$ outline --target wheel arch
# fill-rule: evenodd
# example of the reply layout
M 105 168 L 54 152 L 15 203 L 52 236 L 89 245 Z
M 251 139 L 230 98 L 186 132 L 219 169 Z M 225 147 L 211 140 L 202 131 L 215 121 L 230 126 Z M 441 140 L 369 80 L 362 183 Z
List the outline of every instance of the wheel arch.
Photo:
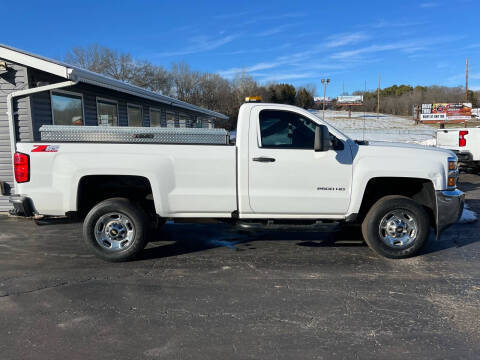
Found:
M 79 214 L 84 215 L 97 204 L 104 200 L 111 198 L 125 198 L 140 204 L 148 213 L 155 212 L 155 203 L 151 183 L 147 177 L 138 175 L 121 175 L 116 174 L 112 175 L 87 175 L 83 176 L 79 179 L 76 194 L 76 209 Z
M 431 179 L 407 177 L 403 178 L 395 177 L 376 177 L 369 179 L 364 190 L 362 199 L 356 220 L 361 223 L 371 207 L 382 197 L 390 195 L 396 195 L 405 196 L 415 201 L 425 208 L 429 216 L 431 225 L 435 227 L 436 221 L 436 203 L 435 188 Z

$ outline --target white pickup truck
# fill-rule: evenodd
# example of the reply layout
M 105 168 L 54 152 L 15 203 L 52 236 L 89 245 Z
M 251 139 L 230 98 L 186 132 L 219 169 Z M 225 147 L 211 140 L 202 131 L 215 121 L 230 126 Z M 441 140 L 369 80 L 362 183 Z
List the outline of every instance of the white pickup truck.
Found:
M 437 147 L 452 150 L 456 155 L 459 161 L 467 166 L 475 168 L 476 170 L 480 170 L 480 128 L 454 128 L 450 129 L 439 129 L 436 133 Z
M 16 142 L 14 165 L 16 194 L 10 198 L 16 208 L 28 215 L 85 215 L 83 233 L 85 241 L 97 256 L 110 261 L 122 261 L 134 258 L 147 244 L 152 225 L 166 219 L 189 221 L 213 219 L 253 231 L 259 229 L 287 230 L 309 229 L 313 231 L 349 223 L 361 224 L 364 239 L 371 248 L 381 255 L 392 258 L 402 258 L 415 255 L 425 244 L 432 226 L 438 237 L 444 228 L 458 220 L 463 208 L 464 194 L 455 188 L 458 175 L 456 156 L 450 151 L 405 144 L 355 142 L 334 127 L 307 111 L 293 106 L 262 103 L 248 103 L 241 106 L 238 118 L 236 141 L 222 145 L 206 144 L 149 144 L 115 143 L 90 140 L 81 142 L 58 141 Z M 129 128 L 136 139 L 149 137 L 144 128 Z

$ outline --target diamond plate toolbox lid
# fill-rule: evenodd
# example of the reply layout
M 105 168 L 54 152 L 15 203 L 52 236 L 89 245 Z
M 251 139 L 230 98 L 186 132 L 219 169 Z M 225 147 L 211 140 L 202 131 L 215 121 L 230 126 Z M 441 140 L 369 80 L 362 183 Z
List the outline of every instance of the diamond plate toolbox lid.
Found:
M 41 141 L 58 142 L 86 142 L 141 143 L 176 144 L 229 144 L 229 133 L 224 129 L 194 128 L 177 128 L 121 127 L 99 126 L 82 126 L 44 125 L 39 128 Z

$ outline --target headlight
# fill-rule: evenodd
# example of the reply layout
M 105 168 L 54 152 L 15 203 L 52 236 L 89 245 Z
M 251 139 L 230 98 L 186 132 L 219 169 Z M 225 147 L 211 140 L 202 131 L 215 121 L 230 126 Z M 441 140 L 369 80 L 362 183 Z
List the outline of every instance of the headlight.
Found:
M 457 166 L 457 161 L 455 160 L 449 160 L 448 164 L 450 165 L 448 167 L 449 171 L 453 170 L 457 170 L 458 164 Z
M 455 158 L 449 158 L 448 161 L 448 175 L 447 186 L 449 190 L 454 190 L 456 187 L 457 182 L 459 173 L 458 170 L 458 166 L 457 159 Z

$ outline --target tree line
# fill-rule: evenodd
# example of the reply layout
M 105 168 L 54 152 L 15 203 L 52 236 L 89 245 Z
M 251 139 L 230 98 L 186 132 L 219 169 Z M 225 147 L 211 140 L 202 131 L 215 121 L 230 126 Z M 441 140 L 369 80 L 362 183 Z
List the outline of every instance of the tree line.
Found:
M 314 104 L 315 85 L 307 85 L 298 87 L 285 83 L 271 83 L 262 85 L 244 71 L 239 72 L 231 79 L 227 79 L 215 73 L 196 71 L 184 62 L 174 63 L 168 69 L 145 60 L 135 59 L 131 54 L 121 52 L 96 44 L 83 47 L 76 47 L 66 54 L 65 58 L 66 62 L 115 79 L 119 80 L 199 106 L 228 115 L 231 120 L 217 125 L 231 129 L 235 127 L 239 108 L 247 96 L 262 96 L 263 101 L 295 105 L 305 108 L 312 108 Z
M 413 87 L 409 85 L 395 85 L 380 90 L 380 112 L 395 115 L 412 115 L 412 109 L 413 105 L 436 103 L 460 103 L 465 102 L 465 88 L 460 86 L 456 87 L 434 86 L 419 86 Z M 377 112 L 377 90 L 365 91 L 355 91 L 353 95 L 364 95 L 364 106 L 353 109 L 357 111 Z M 471 102 L 474 108 L 480 106 L 480 92 L 468 91 L 468 102 Z

